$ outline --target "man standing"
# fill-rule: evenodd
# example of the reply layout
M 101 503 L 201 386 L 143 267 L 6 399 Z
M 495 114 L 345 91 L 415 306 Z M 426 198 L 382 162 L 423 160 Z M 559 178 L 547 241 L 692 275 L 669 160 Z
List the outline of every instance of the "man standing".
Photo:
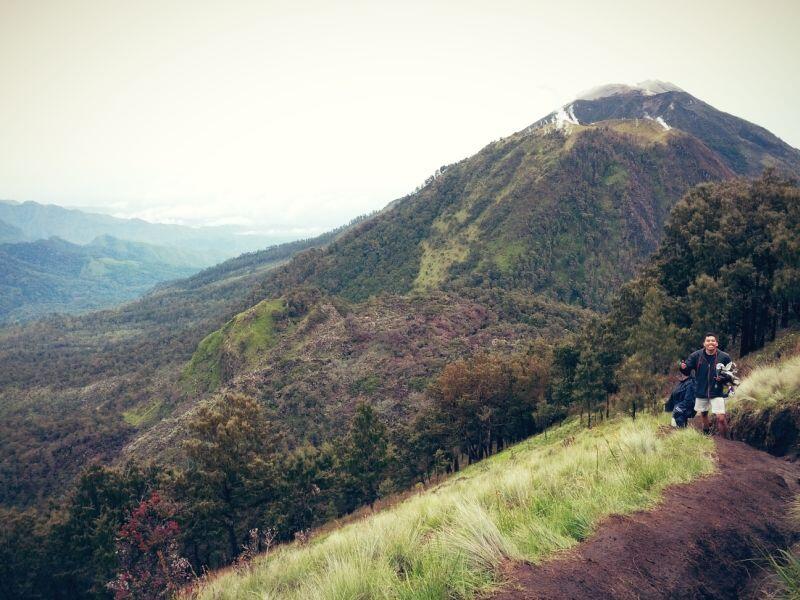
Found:
M 725 405 L 725 398 L 726 394 L 717 373 L 717 364 L 727 364 L 731 362 L 731 357 L 726 353 L 718 349 L 718 340 L 715 333 L 707 333 L 704 338 L 703 348 L 692 353 L 681 365 L 682 369 L 694 370 L 696 391 L 695 410 L 701 413 L 704 434 L 710 431 L 708 413 L 710 409 L 716 416 L 719 431 L 723 436 L 727 436 L 727 427 Z

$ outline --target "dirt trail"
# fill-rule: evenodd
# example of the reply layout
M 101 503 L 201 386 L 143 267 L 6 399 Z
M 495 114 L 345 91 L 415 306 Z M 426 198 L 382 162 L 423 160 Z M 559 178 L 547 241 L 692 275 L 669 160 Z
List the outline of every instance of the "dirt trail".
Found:
M 514 564 L 507 567 L 511 583 L 492 600 L 620 598 L 682 598 L 725 599 L 738 598 L 757 568 L 756 560 L 763 559 L 763 552 L 790 546 L 798 537 L 786 520 L 788 503 L 800 490 L 800 464 L 779 459 L 741 443 L 716 439 L 719 474 L 692 483 L 669 488 L 663 501 L 655 510 L 608 518 L 590 539 L 556 559 L 537 566 Z

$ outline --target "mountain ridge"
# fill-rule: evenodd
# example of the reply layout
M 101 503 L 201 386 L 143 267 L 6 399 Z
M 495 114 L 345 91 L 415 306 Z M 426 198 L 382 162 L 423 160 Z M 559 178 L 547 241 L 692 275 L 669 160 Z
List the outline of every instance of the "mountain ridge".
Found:
M 193 256 L 169 249 L 103 236 L 86 245 L 76 245 L 56 237 L 42 240 L 0 244 L 0 322 L 26 320 L 52 312 L 74 313 L 103 308 L 133 299 L 145 293 L 158 283 L 191 275 L 199 269 Z
M 685 189 L 699 182 L 726 179 L 736 174 L 695 137 L 676 131 L 666 136 L 659 125 L 647 122 L 634 127 L 612 122 L 578 127 L 568 132 L 557 129 L 526 130 L 487 146 L 473 157 L 447 167 L 427 185 L 355 230 L 306 264 L 297 263 L 278 270 L 274 282 L 265 284 L 264 294 L 281 294 L 281 290 L 308 277 L 326 290 L 355 301 L 381 291 L 404 293 L 425 288 L 481 285 L 522 286 L 534 293 L 550 293 L 558 300 L 593 307 L 602 306 L 609 291 L 633 273 L 636 265 L 654 250 L 667 211 Z M 580 229 L 587 218 L 599 223 L 614 222 L 609 226 L 623 237 L 615 243 L 598 237 L 594 242 L 608 245 L 608 252 L 618 253 L 618 273 L 600 287 L 590 285 L 592 257 L 580 251 L 576 256 L 564 229 L 569 225 Z M 546 230 L 541 227 L 555 222 L 554 212 L 560 215 L 559 229 Z M 565 281 L 555 280 L 548 274 L 568 271 Z
M 105 214 L 31 201 L 20 202 L 12 201 L 0 201 L 0 220 L 21 230 L 29 240 L 46 239 L 55 236 L 75 244 L 89 244 L 97 237 L 108 235 L 120 239 L 181 249 L 185 252 L 192 252 L 201 266 L 210 266 L 244 252 L 253 251 L 283 242 L 291 241 L 288 236 L 275 236 L 243 235 L 240 229 L 232 226 L 194 227 L 149 222 L 138 218 L 124 219 Z

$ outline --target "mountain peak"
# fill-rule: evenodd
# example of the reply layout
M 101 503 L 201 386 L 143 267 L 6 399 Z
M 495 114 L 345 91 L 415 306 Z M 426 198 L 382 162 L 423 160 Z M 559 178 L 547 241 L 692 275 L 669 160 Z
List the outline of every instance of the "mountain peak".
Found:
M 633 85 L 617 83 L 608 84 L 596 87 L 579 94 L 575 100 L 592 100 L 634 92 L 638 92 L 646 96 L 650 96 L 672 91 L 679 92 L 685 92 L 681 88 L 672 83 L 658 80 L 646 80 Z
M 787 174 L 796 174 L 800 168 L 800 151 L 790 146 L 765 129 L 735 116 L 720 111 L 671 83 L 658 80 L 646 80 L 633 85 L 619 83 L 603 85 L 584 92 L 575 99 L 559 107 L 527 128 L 525 132 L 562 130 L 571 135 L 578 126 L 586 127 L 603 122 L 628 121 L 638 130 L 639 122 L 651 121 L 667 131 L 674 130 L 678 135 L 687 134 L 696 138 L 718 154 L 733 172 L 746 176 L 756 176 L 769 166 Z

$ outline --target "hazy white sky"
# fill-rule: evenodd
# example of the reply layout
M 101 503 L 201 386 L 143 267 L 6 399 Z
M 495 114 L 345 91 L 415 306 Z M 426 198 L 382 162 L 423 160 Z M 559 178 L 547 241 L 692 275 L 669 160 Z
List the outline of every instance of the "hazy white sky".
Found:
M 660 79 L 670 81 L 720 109 L 762 125 L 795 147 L 800 146 L 799 2 L 793 0 L 517 2 L 513 1 L 287 2 L 0 0 L 0 198 L 48 202 L 170 222 L 242 222 L 259 229 L 295 229 L 304 234 L 330 228 L 408 193 L 438 167 L 470 155 L 489 142 L 523 128 L 583 90 L 604 83 Z

